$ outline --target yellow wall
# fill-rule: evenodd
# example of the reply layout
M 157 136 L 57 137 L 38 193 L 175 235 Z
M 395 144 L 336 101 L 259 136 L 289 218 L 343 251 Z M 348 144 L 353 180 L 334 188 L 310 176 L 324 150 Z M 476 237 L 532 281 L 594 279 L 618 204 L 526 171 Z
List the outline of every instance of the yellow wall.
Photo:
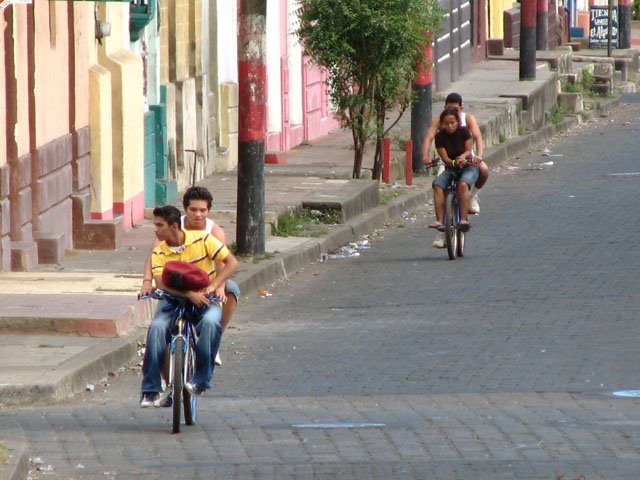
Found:
M 195 49 L 193 54 L 195 61 L 195 70 L 197 75 L 202 75 L 203 71 L 202 62 L 202 40 L 203 42 L 202 33 L 203 24 L 202 13 L 202 0 L 193 0 L 195 7 Z
M 144 119 L 143 70 L 142 59 L 128 50 L 129 36 L 129 3 L 98 3 L 99 18 L 105 19 L 111 23 L 111 35 L 103 39 L 103 45 L 98 47 L 98 62 L 110 72 L 111 84 L 111 107 L 113 195 L 115 204 L 125 206 L 123 227 L 128 228 L 142 219 L 144 214 L 143 198 L 144 190 L 143 170 L 144 154 Z M 99 92 L 93 91 L 91 96 L 101 96 Z M 130 208 L 132 201 L 134 210 L 132 215 Z
M 96 64 L 90 68 L 89 78 L 90 82 L 89 86 L 90 94 L 89 99 L 91 146 L 91 211 L 103 219 L 113 219 L 113 208 L 112 141 L 111 106 L 112 102 L 111 91 L 111 76 L 109 70 L 100 65 Z
M 488 0 L 490 4 L 490 13 L 487 24 L 489 29 L 488 38 L 503 38 L 504 32 L 504 28 L 503 15 L 504 11 L 512 8 L 514 3 L 513 1 L 505 0 Z
M 220 108 L 219 114 L 220 130 L 220 147 L 229 149 L 229 154 L 218 159 L 216 166 L 217 171 L 224 171 L 232 169 L 236 167 L 238 163 L 238 150 L 237 146 L 238 138 L 238 85 L 235 83 L 222 83 L 219 88 Z
M 175 57 L 176 65 L 176 79 L 181 80 L 189 77 L 189 53 L 190 48 L 189 37 L 189 4 L 191 0 L 174 0 L 176 5 L 175 31 L 176 53 Z
M 159 33 L 160 41 L 160 84 L 166 84 L 170 82 L 169 67 L 169 17 L 170 19 L 169 10 L 169 1 L 165 2 L 160 2 L 160 29 Z

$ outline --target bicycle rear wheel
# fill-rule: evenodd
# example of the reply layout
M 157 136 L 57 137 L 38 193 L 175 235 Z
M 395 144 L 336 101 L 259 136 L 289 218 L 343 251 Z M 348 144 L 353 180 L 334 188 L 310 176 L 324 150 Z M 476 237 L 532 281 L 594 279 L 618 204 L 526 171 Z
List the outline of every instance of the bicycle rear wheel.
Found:
M 173 407 L 172 433 L 180 433 L 181 414 L 183 383 L 184 348 L 184 338 L 180 336 L 175 338 L 174 345 L 174 350 L 173 354 L 174 358 L 173 379 L 173 391 L 172 393 Z
M 445 208 L 445 239 L 448 255 L 450 260 L 454 260 L 456 257 L 458 249 L 457 222 L 456 214 L 457 208 L 457 201 L 454 193 L 447 193 Z
M 187 425 L 194 425 L 196 421 L 197 405 L 198 398 L 192 396 L 186 388 L 183 391 L 183 397 L 185 421 Z M 196 361 L 195 343 L 194 336 L 190 337 L 185 360 L 186 380 L 187 382 L 191 380 L 195 373 L 195 359 Z

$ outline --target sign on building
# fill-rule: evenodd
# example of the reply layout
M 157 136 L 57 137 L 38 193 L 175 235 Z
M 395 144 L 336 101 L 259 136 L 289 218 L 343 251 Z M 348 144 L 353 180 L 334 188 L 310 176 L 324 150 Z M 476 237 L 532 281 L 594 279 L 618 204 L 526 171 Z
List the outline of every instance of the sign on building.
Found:
M 609 27 L 609 11 L 607 7 L 590 6 L 589 48 L 608 47 Z M 618 10 L 615 6 L 611 11 L 612 20 L 611 27 L 611 46 L 617 48 L 618 42 Z
M 4 10 L 4 9 L 13 4 L 31 4 L 33 0 L 0 0 L 0 11 Z

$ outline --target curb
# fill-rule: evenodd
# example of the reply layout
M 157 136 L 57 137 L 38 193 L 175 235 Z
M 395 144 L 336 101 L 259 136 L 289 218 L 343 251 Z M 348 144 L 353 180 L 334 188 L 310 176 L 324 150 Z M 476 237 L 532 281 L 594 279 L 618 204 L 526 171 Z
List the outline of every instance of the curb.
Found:
M 335 229 L 320 239 L 312 239 L 288 252 L 280 254 L 275 258 L 265 261 L 259 270 L 237 279 L 238 285 L 242 291 L 247 292 L 255 291 L 280 278 L 286 277 L 306 265 L 320 260 L 323 253 L 332 251 L 357 239 L 361 236 L 371 232 L 382 225 L 391 218 L 400 215 L 402 211 L 409 209 L 427 201 L 431 191 L 416 190 L 391 201 L 388 205 L 378 206 L 364 213 Z
M 508 161 L 519 154 L 526 149 L 534 147 L 558 134 L 569 130 L 583 123 L 578 116 L 571 116 L 565 118 L 557 124 L 546 124 L 538 130 L 519 137 L 511 139 L 500 145 L 487 148 L 484 153 L 484 161 L 489 165 L 495 166 Z M 620 106 L 621 102 L 619 95 L 617 98 L 603 100 L 597 107 L 595 111 L 591 110 L 585 113 L 586 121 L 592 120 L 598 117 L 606 117 L 615 109 Z
M 4 385 L 0 387 L 1 406 L 34 405 L 50 404 L 68 397 L 83 390 L 88 383 L 93 383 L 113 372 L 130 360 L 137 354 L 137 346 L 139 341 L 144 341 L 146 330 L 138 331 L 123 337 L 109 338 L 97 346 L 71 357 L 57 367 L 46 383 L 15 385 Z
M 29 462 L 29 455 L 27 447 L 25 444 L 16 442 L 3 440 L 1 443 L 5 446 L 5 452 L 7 456 L 7 461 L 4 465 L 0 466 L 0 480 L 23 480 L 28 478 L 30 465 Z

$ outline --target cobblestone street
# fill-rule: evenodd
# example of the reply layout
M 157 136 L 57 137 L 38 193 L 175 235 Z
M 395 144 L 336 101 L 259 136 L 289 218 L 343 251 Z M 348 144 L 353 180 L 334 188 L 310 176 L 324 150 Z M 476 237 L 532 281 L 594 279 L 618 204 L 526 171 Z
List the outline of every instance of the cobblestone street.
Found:
M 216 373 L 215 389 L 201 400 L 197 425 L 172 436 L 169 409 L 142 410 L 138 407 L 139 369 L 135 367 L 108 380 L 109 384 L 53 406 L 0 410 L 1 433 L 27 442 L 35 460 L 32 478 L 87 479 L 249 479 L 534 479 L 637 479 L 640 475 L 640 398 L 614 396 L 614 391 L 639 390 L 638 353 L 640 298 L 637 285 L 640 227 L 635 209 L 640 201 L 640 168 L 637 158 L 640 104 L 631 103 L 609 118 L 581 127 L 496 169 L 481 196 L 481 215 L 473 217 L 464 258 L 449 261 L 445 250 L 432 249 L 431 208 L 424 207 L 371 236 L 371 249 L 362 249 L 358 257 L 316 263 L 269 288 L 273 296 L 263 299 L 247 291 L 233 324 L 225 334 L 221 352 L 224 364 Z

